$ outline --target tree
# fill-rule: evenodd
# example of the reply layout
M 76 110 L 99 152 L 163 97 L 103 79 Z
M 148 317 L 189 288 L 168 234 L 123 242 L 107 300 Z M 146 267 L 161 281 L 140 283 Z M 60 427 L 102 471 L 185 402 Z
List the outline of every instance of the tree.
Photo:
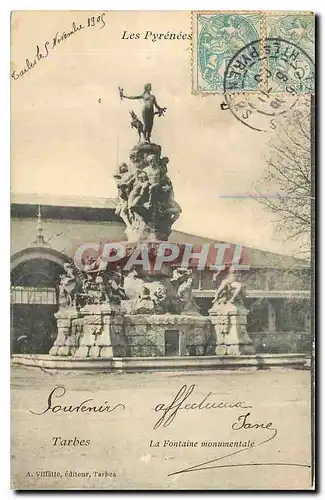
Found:
M 312 221 L 313 197 L 313 181 L 312 176 L 313 138 L 311 104 L 309 95 L 295 106 L 289 117 L 285 117 L 277 131 L 270 139 L 268 153 L 266 157 L 266 168 L 263 176 L 256 187 L 257 194 L 252 196 L 269 211 L 275 215 L 276 230 L 284 235 L 286 239 L 296 240 L 299 245 L 300 254 L 309 254 L 311 246 L 310 242 Z

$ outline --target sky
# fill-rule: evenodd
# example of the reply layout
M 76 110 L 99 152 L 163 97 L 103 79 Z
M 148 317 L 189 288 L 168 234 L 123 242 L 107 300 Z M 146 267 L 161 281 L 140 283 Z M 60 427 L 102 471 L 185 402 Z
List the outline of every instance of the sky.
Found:
M 129 110 L 133 110 L 141 117 L 141 101 L 120 101 L 117 88 L 121 86 L 126 94 L 141 94 L 145 82 L 150 82 L 159 105 L 167 108 L 166 116 L 155 119 L 152 141 L 162 145 L 162 154 L 170 159 L 168 168 L 175 192 L 175 198 L 182 208 L 182 215 L 172 229 L 280 253 L 295 255 L 295 244 L 282 241 L 275 235 L 272 215 L 254 200 L 245 195 L 254 192 L 254 185 L 264 173 L 269 134 L 253 130 L 239 122 L 230 112 L 220 110 L 223 95 L 200 96 L 191 93 L 191 42 L 187 40 L 161 40 L 153 42 L 151 37 L 144 39 L 147 30 L 153 33 L 191 33 L 191 18 L 188 12 L 105 12 L 104 23 L 96 21 L 101 12 L 14 12 L 12 19 L 11 71 L 18 73 L 26 66 L 26 58 L 33 62 L 38 48 L 44 56 L 47 41 L 48 55 L 40 60 L 20 78 L 11 80 L 11 188 L 13 193 L 36 193 L 62 196 L 117 197 L 117 190 L 112 176 L 117 164 L 128 159 L 128 152 L 135 145 L 137 138 L 136 132 L 130 128 Z M 71 31 L 73 22 L 85 27 L 53 46 L 53 38 L 60 39 L 63 32 Z M 95 15 L 95 26 L 87 27 L 87 18 Z M 130 39 L 131 33 L 140 33 L 139 39 Z

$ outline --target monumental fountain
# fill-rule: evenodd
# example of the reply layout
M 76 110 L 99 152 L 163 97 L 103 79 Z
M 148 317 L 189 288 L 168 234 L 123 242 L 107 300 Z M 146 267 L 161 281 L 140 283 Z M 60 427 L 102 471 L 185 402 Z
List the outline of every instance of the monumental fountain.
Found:
M 59 309 L 56 314 L 58 334 L 49 355 L 71 358 L 101 359 L 147 357 L 155 358 L 169 356 L 216 356 L 254 354 L 254 348 L 246 330 L 246 320 L 248 312 L 244 305 L 244 291 L 231 266 L 215 273 L 225 272 L 225 276 L 217 290 L 209 316 L 203 316 L 193 298 L 193 272 L 191 268 L 178 266 L 164 261 L 164 254 L 173 223 L 180 217 L 181 209 L 176 201 L 172 183 L 168 170 L 169 158 L 163 155 L 162 146 L 150 141 L 155 116 L 163 117 L 167 109 L 160 107 L 151 91 L 151 85 L 147 84 L 140 96 L 125 96 L 123 89 L 119 89 L 121 99 L 143 99 L 142 121 L 131 111 L 131 126 L 138 133 L 138 142 L 131 148 L 128 160 L 118 165 L 114 177 L 117 185 L 118 201 L 116 212 L 124 222 L 126 237 L 124 257 L 107 265 L 103 265 L 102 257 L 87 256 L 80 270 L 72 263 L 67 263 L 59 287 Z M 126 258 L 146 251 L 147 267 L 137 265 L 140 261 L 134 258 L 135 266 L 125 266 Z M 178 245 L 178 254 L 184 252 L 184 245 Z M 157 257 L 161 264 L 157 267 Z

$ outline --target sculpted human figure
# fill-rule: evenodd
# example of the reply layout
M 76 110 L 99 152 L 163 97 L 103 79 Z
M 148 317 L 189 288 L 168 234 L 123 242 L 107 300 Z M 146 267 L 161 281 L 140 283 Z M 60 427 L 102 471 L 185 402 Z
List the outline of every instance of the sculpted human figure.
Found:
M 146 142 L 150 142 L 151 136 L 154 120 L 154 115 L 162 116 L 166 110 L 166 108 L 161 108 L 157 103 L 155 96 L 151 93 L 152 87 L 150 83 L 146 83 L 144 87 L 144 91 L 141 95 L 133 96 L 126 96 L 123 91 L 123 89 L 119 89 L 121 99 L 125 98 L 128 99 L 143 99 L 144 105 L 142 111 L 142 115 L 144 126 L 144 136 Z M 155 107 L 157 111 L 155 113 Z
M 71 263 L 64 263 L 63 267 L 66 274 L 60 276 L 59 292 L 60 302 L 61 305 L 64 305 L 65 299 L 69 306 L 75 306 L 77 298 L 78 278 L 75 270 Z
M 83 290 L 86 297 L 90 294 L 89 293 L 92 289 L 95 282 L 96 277 L 98 273 L 99 262 L 95 258 L 91 257 L 88 257 L 84 264 L 84 271 L 85 277 L 83 281 Z
M 95 279 L 96 290 L 95 291 L 97 292 L 96 297 L 96 302 L 99 304 L 103 302 L 105 303 L 109 303 L 110 301 L 110 296 L 108 290 L 105 285 L 104 279 L 101 275 L 97 275 Z
M 149 200 L 149 186 L 150 186 L 147 175 L 144 171 L 138 171 L 137 173 L 135 182 L 132 190 L 129 196 L 128 205 L 129 211 L 131 215 L 135 212 L 137 212 L 136 207 L 141 207 L 147 209 Z
M 91 304 L 94 303 L 98 304 L 103 303 L 108 303 L 115 300 L 119 300 L 120 296 L 118 284 L 114 280 L 118 273 L 109 270 L 108 272 L 102 272 L 100 268 L 100 258 L 96 259 L 90 256 L 84 264 L 84 270 L 85 278 L 83 281 L 83 289 L 86 302 Z
M 160 186 L 160 190 L 162 194 L 162 201 L 164 205 L 165 212 L 169 215 L 171 224 L 175 222 L 179 217 L 181 213 L 181 209 L 179 205 L 175 200 L 174 196 L 174 192 L 171 180 L 167 174 L 167 163 L 164 157 L 161 161 L 163 162 L 163 167 Z
M 176 283 L 178 287 L 177 292 L 178 296 L 182 302 L 187 302 L 191 300 L 192 296 L 193 278 L 191 269 L 179 268 L 174 270 L 173 275 L 170 281 Z
M 243 285 L 239 282 L 237 274 L 231 264 L 225 264 L 225 270 L 220 270 L 214 273 L 212 280 L 216 282 L 219 275 L 225 272 L 226 276 L 222 281 L 220 285 L 216 291 L 213 303 L 233 303 L 240 300 L 243 294 Z
M 127 163 L 121 163 L 118 167 L 117 173 L 113 176 L 116 180 L 118 191 L 119 198 L 127 201 L 129 193 L 131 192 L 134 183 L 135 177 L 134 173 L 130 172 Z
M 89 256 L 84 265 L 84 271 L 86 275 L 86 279 L 90 281 L 94 281 L 97 273 L 98 273 L 99 269 L 99 261 L 93 257 Z
M 59 292 L 59 303 L 60 307 L 64 307 L 70 304 L 69 303 L 69 302 L 65 287 L 64 280 L 67 277 L 64 275 L 60 275 Z
M 167 166 L 169 163 L 169 159 L 168 157 L 164 157 L 160 159 L 160 168 L 162 176 L 163 175 L 167 175 Z
M 168 302 L 167 289 L 160 283 L 154 291 L 153 294 L 153 299 L 155 306 L 155 312 L 158 313 L 162 313 L 166 311 L 167 310 Z
M 177 294 L 179 298 L 183 301 L 188 301 L 191 295 L 193 281 L 192 274 L 192 270 L 180 267 L 173 270 L 173 275 L 170 280 L 174 284 L 177 286 Z
M 147 156 L 147 166 L 143 167 L 143 171 L 147 173 L 148 179 L 151 185 L 159 184 L 160 183 L 161 175 L 161 170 L 159 162 L 159 157 L 158 159 L 156 155 L 152 154 Z
M 120 216 L 127 226 L 131 224 L 128 215 L 128 198 L 134 184 L 135 180 L 135 176 L 129 169 L 126 163 L 121 163 L 118 167 L 117 173 L 114 175 L 117 185 L 118 189 L 119 203 L 115 211 L 116 214 Z
M 148 166 L 142 169 L 147 175 L 150 184 L 149 189 L 149 205 L 151 208 L 154 204 L 154 201 L 157 200 L 161 179 L 161 167 L 158 159 L 156 155 L 148 155 L 147 160 Z
M 66 273 L 66 278 L 68 283 L 69 282 L 75 280 L 75 272 L 73 267 L 72 264 L 68 263 L 65 263 L 63 266 Z
M 144 284 L 143 284 L 140 292 L 138 298 L 135 303 L 133 312 L 139 314 L 146 314 L 153 313 L 155 308 L 155 305 L 153 300 L 151 296 L 150 289 Z
M 108 270 L 107 275 L 107 286 L 108 286 L 111 293 L 112 298 L 125 300 L 127 297 L 124 289 L 123 280 L 123 274 L 122 270 L 119 268 L 114 271 L 112 270 Z
M 179 299 L 181 307 L 182 313 L 196 314 L 200 314 L 198 308 L 193 299 L 192 293 L 193 287 L 193 274 L 192 269 L 184 268 L 177 268 L 174 269 L 172 278 L 170 280 L 177 288 L 177 295 Z

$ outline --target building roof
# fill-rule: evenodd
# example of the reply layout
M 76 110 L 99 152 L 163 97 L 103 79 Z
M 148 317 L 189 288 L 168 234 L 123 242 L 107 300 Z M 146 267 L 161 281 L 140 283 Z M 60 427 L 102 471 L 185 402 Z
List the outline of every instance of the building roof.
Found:
M 293 268 L 310 267 L 310 262 L 307 260 L 267 251 L 255 248 L 245 246 L 247 262 L 253 267 L 258 268 L 268 267 L 269 268 L 279 268 L 288 267 Z M 199 236 L 178 231 L 172 231 L 169 240 L 180 243 L 191 243 L 194 245 L 201 245 L 205 243 L 210 243 L 211 245 L 215 243 L 227 243 L 231 245 L 235 245 L 231 242 L 219 240 L 218 241 L 204 237 Z
M 117 222 L 124 225 L 120 218 L 114 212 L 119 200 L 110 198 L 100 198 L 72 196 L 70 197 L 38 194 L 12 193 L 11 198 L 12 212 L 12 216 L 20 218 L 36 218 L 37 212 L 36 207 L 41 204 L 41 209 L 44 219 L 73 220 L 80 220 L 84 222 L 90 221 Z M 246 261 L 254 268 L 295 268 L 310 267 L 310 262 L 307 260 L 271 252 L 255 248 L 245 247 Z M 171 242 L 184 243 L 190 243 L 197 247 L 206 244 L 226 243 L 234 245 L 230 242 L 208 238 L 179 231 L 172 231 L 169 240 Z M 107 231 L 104 227 L 102 231 Z M 84 232 L 87 230 L 83 227 Z
M 97 198 L 85 196 L 61 196 L 48 194 L 30 193 L 11 193 L 11 204 L 24 205 L 40 205 L 65 207 L 88 208 L 94 208 L 115 209 L 117 205 L 118 200 L 116 199 L 100 197 Z

